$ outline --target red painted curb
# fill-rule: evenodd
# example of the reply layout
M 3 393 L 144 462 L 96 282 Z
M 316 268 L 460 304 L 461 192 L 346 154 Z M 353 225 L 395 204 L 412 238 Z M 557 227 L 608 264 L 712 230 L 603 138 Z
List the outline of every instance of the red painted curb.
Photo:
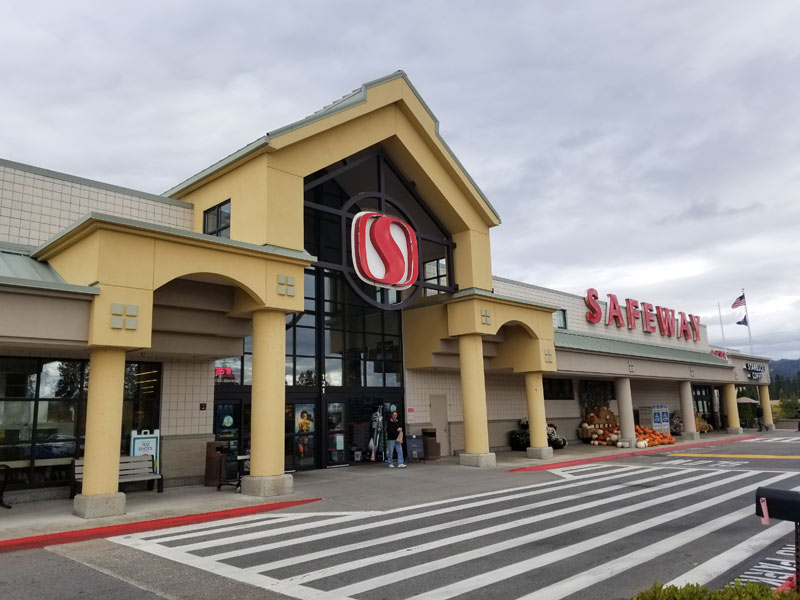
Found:
M 672 447 L 664 446 L 660 446 L 649 449 L 601 456 L 549 464 L 517 468 L 507 470 L 511 472 L 539 471 L 591 463 L 599 462 L 633 456 L 671 451 L 728 443 L 753 439 L 761 436 L 756 435 L 688 444 Z
M 92 539 L 115 536 L 212 521 L 261 513 L 297 506 L 321 500 L 321 498 L 308 499 L 280 502 L 188 515 L 93 528 L 73 531 L 68 531 L 0 541 L 0 553 L 39 548 L 46 546 L 84 541 Z

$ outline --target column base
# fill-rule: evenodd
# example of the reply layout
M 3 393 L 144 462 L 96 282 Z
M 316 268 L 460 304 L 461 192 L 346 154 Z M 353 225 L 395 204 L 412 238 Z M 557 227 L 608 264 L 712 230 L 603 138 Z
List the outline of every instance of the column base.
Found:
M 472 454 L 466 453 L 459 454 L 459 460 L 461 465 L 482 468 L 490 468 L 496 466 L 496 457 L 495 453 Z
M 107 494 L 88 495 L 80 494 L 76 495 L 73 501 L 73 514 L 81 518 L 90 519 L 112 516 L 122 515 L 126 513 L 126 495 L 120 491 L 115 493 Z
M 772 431 L 776 430 L 776 428 L 775 424 L 767 424 L 763 426 L 766 427 L 767 431 Z
M 740 427 L 731 427 L 727 428 L 727 433 L 730 434 L 743 434 L 744 432 L 742 428 Z
M 700 439 L 700 433 L 695 431 L 696 432 L 684 432 L 680 434 L 681 439 L 684 441 L 695 441 Z
M 553 448 L 549 447 L 528 447 L 526 450 L 527 458 L 541 460 L 545 460 L 553 458 Z
M 285 495 L 293 493 L 293 476 L 286 474 L 282 475 L 270 476 L 245 476 L 242 480 L 242 494 L 259 497 L 265 497 Z
M 636 445 L 638 441 L 636 437 L 631 438 L 621 438 L 617 441 L 623 442 L 623 447 L 622 449 L 627 450 L 636 450 L 638 449 Z M 626 448 L 624 445 L 627 441 L 628 446 Z

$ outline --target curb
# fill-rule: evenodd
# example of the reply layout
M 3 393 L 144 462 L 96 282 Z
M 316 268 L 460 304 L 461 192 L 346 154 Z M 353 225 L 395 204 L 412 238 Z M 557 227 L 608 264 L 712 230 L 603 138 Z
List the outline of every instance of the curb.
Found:
M 301 500 L 287 501 L 202 513 L 157 519 L 79 530 L 60 532 L 0 541 L 0 554 L 20 550 L 41 548 L 46 546 L 63 544 L 154 530 L 244 516 L 277 510 L 301 505 L 322 500 L 321 497 Z
M 751 435 L 734 438 L 686 444 L 671 447 L 661 446 L 649 449 L 594 457 L 533 466 L 508 469 L 509 472 L 523 472 L 549 470 L 551 469 L 600 462 L 633 456 L 658 453 L 707 446 L 743 441 L 762 437 L 758 435 Z

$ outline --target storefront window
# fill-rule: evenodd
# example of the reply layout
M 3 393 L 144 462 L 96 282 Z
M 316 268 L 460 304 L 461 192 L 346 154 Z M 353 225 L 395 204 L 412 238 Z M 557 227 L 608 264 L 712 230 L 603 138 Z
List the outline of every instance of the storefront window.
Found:
M 71 459 L 83 455 L 89 363 L 84 360 L 68 360 L 0 358 L 0 461 L 12 468 L 7 481 L 13 487 L 24 487 L 65 484 L 69 483 Z M 160 399 L 160 363 L 126 363 L 125 370 L 121 454 L 129 453 L 130 430 L 154 429 L 158 427 Z
M 543 389 L 545 399 L 554 400 L 570 400 L 574 399 L 572 381 L 568 379 L 561 379 L 543 378 Z

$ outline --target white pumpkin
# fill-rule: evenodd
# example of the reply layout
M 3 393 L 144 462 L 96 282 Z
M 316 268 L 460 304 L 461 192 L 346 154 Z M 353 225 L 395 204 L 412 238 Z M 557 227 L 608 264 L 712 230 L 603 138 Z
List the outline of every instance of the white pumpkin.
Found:
M 617 442 L 619 438 L 618 439 L 618 435 L 614 434 L 611 434 L 609 437 L 610 441 L 615 442 Z
M 636 447 L 639 448 L 645 448 L 646 446 L 646 442 L 644 441 L 639 441 L 636 443 Z
M 619 448 L 623 448 L 623 442 L 619 441 L 616 444 L 617 447 Z

